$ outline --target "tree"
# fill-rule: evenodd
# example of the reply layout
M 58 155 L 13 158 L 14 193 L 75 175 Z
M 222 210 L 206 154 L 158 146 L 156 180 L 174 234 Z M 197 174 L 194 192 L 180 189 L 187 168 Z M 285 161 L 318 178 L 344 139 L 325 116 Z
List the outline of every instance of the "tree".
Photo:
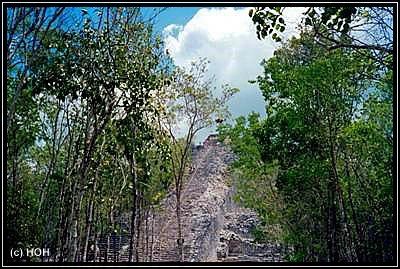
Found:
M 32 94 L 32 87 L 30 83 L 32 76 L 32 67 L 29 61 L 30 57 L 35 54 L 41 46 L 40 36 L 59 28 L 68 13 L 64 7 L 58 8 L 11 7 L 7 9 L 7 59 L 6 63 L 7 69 L 7 179 L 7 226 L 7 242 L 14 242 L 21 246 L 37 245 L 42 240 L 34 236 L 36 229 L 40 229 L 41 224 L 35 221 L 39 203 L 35 198 L 37 191 L 34 186 L 35 173 L 31 168 L 33 164 L 31 159 L 32 153 L 40 127 L 39 110 L 37 106 L 37 100 Z M 25 203 L 30 205 L 24 208 Z M 28 226 L 27 223 L 35 223 Z
M 313 40 L 313 33 L 304 32 L 299 39 L 293 39 L 275 52 L 273 57 L 264 63 L 264 75 L 258 77 L 258 82 L 266 102 L 267 118 L 259 122 L 249 117 L 249 127 L 245 127 L 243 119 L 234 127 L 220 132 L 227 133 L 239 153 L 239 163 L 246 189 L 241 190 L 249 200 L 259 192 L 250 188 L 252 176 L 247 176 L 255 161 L 243 162 L 251 157 L 261 163 L 276 168 L 266 172 L 271 178 L 276 174 L 276 185 L 278 196 L 282 201 L 276 209 L 282 213 L 280 219 L 283 231 L 283 239 L 295 249 L 289 258 L 295 261 L 359 261 L 391 261 L 393 253 L 391 242 L 393 217 L 390 207 L 378 213 L 381 203 L 393 204 L 392 187 L 391 118 L 391 70 L 383 73 L 372 64 L 369 57 L 361 57 L 357 52 L 347 48 L 328 50 Z M 247 202 L 262 214 L 264 203 Z M 244 148 L 242 139 L 249 142 Z M 253 176 L 259 173 L 254 169 Z
M 14 107 L 26 118 L 26 124 L 21 124 L 21 117 L 10 110 L 10 121 L 15 127 L 8 126 L 8 132 L 14 132 L 19 141 L 8 139 L 10 154 L 21 152 L 19 142 L 24 143 L 24 155 L 20 154 L 19 168 L 27 178 L 22 182 L 14 179 L 12 171 L 18 162 L 10 162 L 7 169 L 10 180 L 8 184 L 7 223 L 9 239 L 23 247 L 38 245 L 55 249 L 50 260 L 89 261 L 91 244 L 96 244 L 96 238 L 122 232 L 116 221 L 123 218 L 132 202 L 137 202 L 131 211 L 134 216 L 138 212 L 139 219 L 131 218 L 131 234 L 138 250 L 139 244 L 139 232 L 143 227 L 144 211 L 160 201 L 168 183 L 169 165 L 166 159 L 157 155 L 168 153 L 168 140 L 156 135 L 161 133 L 148 122 L 155 122 L 160 113 L 161 108 L 155 98 L 162 87 L 164 57 L 160 38 L 153 35 L 151 21 L 144 21 L 139 8 L 98 8 L 93 15 L 82 11 L 82 27 L 77 29 L 48 27 L 44 32 L 33 23 L 28 25 L 28 19 L 22 23 L 32 28 L 35 36 L 26 40 L 38 44 L 33 53 L 25 50 L 18 56 L 24 59 L 28 75 L 18 99 L 13 90 L 21 80 L 15 76 L 20 68 L 9 66 L 8 108 L 25 101 L 25 106 L 19 105 Z M 16 210 L 21 202 L 32 205 L 23 212 L 24 218 L 16 218 Z M 50 13 L 39 8 L 29 12 L 37 15 Z M 12 182 L 21 185 L 16 192 L 21 196 L 11 195 L 14 191 Z M 127 183 L 130 173 L 124 171 L 133 171 L 137 177 Z M 156 159 L 162 161 L 164 165 L 149 166 Z M 132 155 L 140 159 L 136 162 L 129 160 Z M 20 24 L 14 15 L 10 20 Z M 152 194 L 158 194 L 158 199 L 152 198 Z M 14 14 L 24 13 L 16 9 Z M 131 127 L 136 131 L 130 134 Z
M 342 48 L 350 48 L 369 58 L 378 64 L 393 69 L 392 63 L 393 59 L 393 7 L 389 6 L 377 7 L 357 7 L 347 6 L 345 7 L 331 7 L 317 8 L 311 7 L 304 13 L 302 24 L 303 28 L 313 32 L 315 41 L 331 50 Z M 257 7 L 249 10 L 249 15 L 257 28 L 257 35 L 259 39 L 265 38 L 270 35 L 274 41 L 282 41 L 281 33 L 285 31 L 286 24 L 283 15 L 284 7 Z
M 316 91 L 318 99 L 318 107 L 329 99 L 334 105 L 329 109 L 324 108 L 319 114 L 324 115 L 333 108 L 332 116 L 328 117 L 329 136 L 325 138 L 330 144 L 331 174 L 321 175 L 321 179 L 328 176 L 333 178 L 326 187 L 330 190 L 325 199 L 330 201 L 325 210 L 328 212 L 326 226 L 328 231 L 332 232 L 327 241 L 328 254 L 332 260 L 369 261 L 391 261 L 393 253 L 391 239 L 393 224 L 393 214 L 389 211 L 371 213 L 369 217 L 364 214 L 384 201 L 392 206 L 393 197 L 389 190 L 392 186 L 391 172 L 393 163 L 390 149 L 392 144 L 392 102 L 393 36 L 393 7 L 326 7 L 322 8 L 309 8 L 304 14 L 302 25 L 303 35 L 308 30 L 311 38 L 299 40 L 301 46 L 297 47 L 300 53 L 291 53 L 292 57 L 276 52 L 271 64 L 275 61 L 279 62 L 279 74 L 274 75 L 266 73 L 261 85 L 270 83 L 270 80 L 277 80 L 278 92 L 267 94 L 263 92 L 267 102 L 268 115 L 275 112 L 275 107 L 281 106 L 277 101 L 287 98 L 287 89 L 301 87 L 308 76 L 303 77 L 284 75 L 294 81 L 295 85 L 281 78 L 289 64 L 298 62 L 310 68 L 318 58 L 310 47 L 319 47 L 327 54 L 338 50 L 349 59 L 359 57 L 359 61 L 371 67 L 352 78 L 354 85 L 360 86 L 361 91 L 343 100 L 330 94 L 328 99 L 321 99 L 320 90 Z M 257 27 L 257 34 L 260 39 L 272 34 L 274 40 L 281 41 L 278 31 L 285 31 L 285 21 L 282 16 L 283 8 L 277 7 L 251 9 L 249 13 Z M 371 159 L 384 161 L 384 167 L 361 157 L 367 152 L 380 152 Z M 321 145 L 322 141 L 314 140 L 319 134 L 311 136 L 314 146 L 312 152 L 322 152 Z M 276 140 L 277 131 L 273 131 L 268 137 L 274 140 L 267 140 L 265 146 Z M 338 121 L 338 111 L 346 111 L 345 121 Z M 325 71 L 327 75 L 320 83 L 320 88 L 324 88 L 330 73 Z M 302 250 L 297 258 L 304 259 L 305 252 L 310 254 L 310 250 Z M 377 191 L 385 194 L 386 198 L 371 195 Z M 369 171 L 381 170 L 380 173 L 362 171 L 361 167 L 368 167 Z M 315 80 L 320 71 L 315 70 L 311 77 Z M 351 72 L 342 74 L 344 78 L 351 76 Z M 339 191 L 333 190 L 334 185 L 340 185 Z M 368 136 L 368 140 L 361 139 L 361 134 Z M 309 161 L 299 166 L 308 167 Z M 364 197 L 363 201 L 354 202 L 360 197 Z M 309 236 L 302 236 L 302 239 L 311 238 L 312 232 Z M 312 174 L 319 171 L 309 168 Z M 289 122 L 278 120 L 284 124 L 281 128 Z M 331 76 L 338 79 L 339 73 Z M 350 93 L 357 86 L 351 86 Z M 319 121 L 322 117 L 316 116 L 315 119 Z M 342 60 L 342 68 L 347 65 Z M 325 167 L 323 162 L 318 167 Z M 295 183 L 290 190 L 300 183 Z M 362 140 L 363 145 L 356 142 Z M 322 249 L 319 243 L 317 249 Z M 314 182 L 311 186 L 319 185 Z M 305 133 L 312 133 L 311 129 Z M 379 187 L 375 182 L 380 182 Z M 289 100 L 292 106 L 293 100 Z
M 197 62 L 192 62 L 189 71 L 178 67 L 177 66 L 167 83 L 166 98 L 165 102 L 168 103 L 166 118 L 162 119 L 160 123 L 169 134 L 173 148 L 172 153 L 172 172 L 175 186 L 176 206 L 176 214 L 178 226 L 178 249 L 180 257 L 180 261 L 184 261 L 183 252 L 181 214 L 181 194 L 191 154 L 191 146 L 194 141 L 194 137 L 199 131 L 212 125 L 214 121 L 214 117 L 225 118 L 228 114 L 226 106 L 227 102 L 237 90 L 225 86 L 221 97 L 214 97 L 213 92 L 213 80 L 206 77 L 208 60 L 202 58 Z
M 263 143 L 260 143 L 256 135 L 261 129 L 263 125 L 263 121 L 258 113 L 253 112 L 249 114 L 247 118 L 243 116 L 237 118 L 234 125 L 226 123 L 218 126 L 218 133 L 220 141 L 225 143 L 231 147 L 236 157 L 231 167 L 232 171 L 232 178 L 236 191 L 235 197 L 236 202 L 246 207 L 255 209 L 261 222 L 260 226 L 256 228 L 253 232 L 256 239 L 263 242 L 275 240 L 282 242 L 282 224 L 285 220 L 283 218 L 283 200 L 277 188 L 276 183 L 278 167 L 276 162 L 265 162 L 262 157 L 263 151 Z

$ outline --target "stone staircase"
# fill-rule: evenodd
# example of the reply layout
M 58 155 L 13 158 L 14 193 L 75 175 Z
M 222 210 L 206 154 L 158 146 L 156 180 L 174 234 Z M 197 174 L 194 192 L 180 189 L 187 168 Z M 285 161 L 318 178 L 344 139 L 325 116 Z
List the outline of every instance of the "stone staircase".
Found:
M 222 179 L 226 170 L 228 163 L 224 162 L 223 156 L 227 154 L 224 148 L 215 141 L 208 141 L 203 148 L 200 149 L 193 160 L 194 166 L 187 182 L 184 186 L 182 194 L 183 200 L 181 204 L 182 226 L 182 233 L 184 241 L 183 245 L 184 255 L 184 261 L 195 261 L 196 245 L 194 241 L 194 237 L 196 230 L 196 226 L 194 222 L 199 219 L 199 212 L 203 209 L 208 209 L 208 203 L 213 202 L 212 200 L 204 199 L 205 194 L 209 193 L 209 188 L 213 179 L 217 178 Z M 175 206 L 175 198 L 172 194 L 169 198 L 172 200 L 165 203 L 169 206 L 163 213 L 165 219 L 160 223 L 162 228 L 158 235 L 154 248 L 153 255 L 153 261 L 179 261 L 177 245 L 178 233 L 178 227 L 176 219 Z

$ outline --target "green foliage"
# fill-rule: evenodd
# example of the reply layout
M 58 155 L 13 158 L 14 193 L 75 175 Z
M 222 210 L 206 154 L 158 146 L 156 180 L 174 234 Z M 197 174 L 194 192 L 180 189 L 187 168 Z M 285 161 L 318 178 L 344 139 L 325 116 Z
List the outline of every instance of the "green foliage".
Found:
M 261 241 L 278 239 L 282 236 L 280 224 L 282 215 L 281 212 L 282 201 L 277 194 L 276 179 L 276 174 L 278 167 L 276 162 L 268 163 L 262 161 L 262 149 L 261 145 L 255 136 L 260 130 L 262 124 L 258 113 L 251 113 L 248 118 L 242 117 L 237 118 L 234 126 L 227 124 L 223 124 L 218 126 L 219 139 L 229 144 L 238 158 L 232 164 L 233 183 L 237 190 L 234 198 L 240 205 L 250 208 L 255 208 L 261 221 L 261 226 L 255 229 L 256 238 Z
M 279 36 L 285 29 L 286 25 L 284 20 L 282 14 L 284 8 L 280 7 L 258 7 L 249 10 L 249 15 L 252 19 L 253 22 L 256 26 L 257 34 L 257 38 L 261 40 L 270 35 L 275 42 L 279 42 L 283 39 Z
M 354 6 L 338 7 L 313 7 L 309 8 L 303 14 L 302 20 L 298 27 L 303 31 L 307 30 L 313 32 L 313 41 L 319 44 L 330 50 L 346 48 L 356 51 L 363 57 L 369 57 L 371 62 L 379 66 L 383 65 L 390 69 L 393 69 L 393 7 L 388 6 L 370 7 L 358 7 Z M 280 32 L 285 31 L 285 21 L 282 16 L 283 8 L 279 7 L 257 7 L 250 10 L 249 15 L 256 26 L 256 34 L 259 39 L 263 39 L 269 36 L 277 42 L 281 41 Z
M 328 228 L 331 222 L 324 223 L 325 211 L 329 206 L 330 193 L 326 197 L 325 188 L 331 189 L 329 178 L 332 178 L 332 171 L 337 171 L 341 180 L 340 172 L 345 173 L 343 167 L 348 160 L 341 159 L 346 152 L 341 151 L 338 139 L 341 131 L 355 125 L 359 125 L 362 121 L 357 119 L 359 114 L 367 115 L 367 111 L 360 111 L 360 107 L 372 100 L 365 100 L 365 95 L 370 91 L 368 81 L 361 81 L 358 77 L 369 77 L 369 73 L 376 71 L 368 67 L 368 62 L 342 51 L 326 52 L 314 51 L 311 61 L 306 66 L 298 56 L 298 50 L 288 49 L 275 52 L 275 57 L 266 64 L 266 76 L 272 80 L 260 79 L 261 88 L 268 106 L 271 110 L 266 121 L 264 134 L 267 138 L 265 157 L 278 159 L 281 169 L 278 179 L 278 187 L 284 195 L 287 206 L 289 222 L 292 230 L 299 232 L 294 242 L 302 242 L 300 249 L 310 251 L 310 242 L 304 241 L 304 234 L 310 231 L 309 238 L 321 238 L 322 234 L 318 235 L 319 229 L 314 229 L 315 225 Z M 360 145 L 349 139 L 344 139 L 357 152 L 363 152 L 366 146 L 386 148 L 385 144 L 375 138 L 364 129 Z M 390 188 L 390 177 L 371 173 L 366 176 L 371 192 L 382 188 L 373 184 L 374 178 L 383 180 L 383 190 Z M 371 171 L 383 165 L 376 163 L 371 163 L 353 155 L 359 164 Z M 376 150 L 376 156 L 372 155 L 372 150 L 367 154 L 378 162 L 387 158 L 389 152 Z M 364 208 L 353 209 L 362 212 L 369 211 L 380 203 L 380 199 L 370 198 L 370 209 Z M 358 219 L 353 221 L 363 223 L 365 230 L 372 228 L 366 219 Z M 311 252 L 322 258 L 325 254 L 322 248 L 319 252 L 311 246 Z M 339 224 L 343 226 L 346 220 L 340 219 L 345 214 L 350 216 L 351 211 L 339 214 Z M 357 192 L 353 189 L 353 198 L 364 197 L 361 191 Z M 340 242 L 336 248 L 347 248 L 346 242 Z M 386 161 L 384 170 L 390 171 L 391 164 Z M 321 212 L 315 211 L 315 204 L 320 204 Z M 297 59 L 292 62 L 286 61 L 287 57 Z M 335 188 L 342 188 L 340 179 Z M 354 259 L 347 255 L 339 259 Z M 347 202 L 336 198 L 338 204 Z M 340 196 L 336 189 L 332 195 Z M 337 214 L 344 209 L 336 208 Z M 390 218 L 390 211 L 386 211 L 386 215 Z M 366 259 L 358 254 L 358 259 Z M 383 251 L 379 247 L 376 252 Z M 292 232 L 292 237 L 297 232 Z M 296 206 L 296 210 L 290 208 Z
M 311 26 L 318 22 L 319 19 L 323 24 L 332 29 L 343 34 L 349 33 L 350 28 L 350 24 L 354 18 L 354 16 L 357 12 L 357 7 L 346 6 L 348 7 L 327 7 L 323 9 L 323 11 L 319 17 L 316 8 L 309 8 L 306 12 L 305 25 Z
M 311 26 L 320 23 L 338 32 L 345 34 L 349 32 L 350 28 L 350 24 L 354 18 L 354 16 L 357 12 L 357 8 L 348 6 L 349 7 L 327 7 L 322 9 L 322 12 L 318 12 L 316 8 L 310 8 L 304 13 L 305 17 L 303 20 L 305 26 Z M 256 7 L 249 10 L 249 15 L 256 26 L 256 31 L 258 39 L 263 39 L 270 35 L 277 43 L 283 40 L 278 36 L 279 32 L 284 32 L 286 24 L 282 14 L 285 7 Z
M 17 75 L 20 67 L 9 66 L 7 96 L 9 122 L 8 129 L 8 153 L 7 172 L 7 219 L 8 238 L 10 242 L 19 242 L 23 245 L 50 247 L 53 257 L 61 255 L 60 260 L 73 260 L 85 246 L 85 241 L 99 233 L 128 233 L 115 221 L 133 211 L 148 211 L 157 206 L 167 191 L 172 181 L 170 138 L 158 123 L 165 115 L 165 106 L 162 102 L 164 81 L 170 68 L 168 59 L 163 56 L 161 38 L 154 35 L 151 23 L 141 20 L 140 8 L 99 8 L 97 14 L 97 24 L 93 23 L 87 12 L 83 16 L 83 23 L 79 29 L 50 28 L 45 31 L 38 29 L 35 39 L 42 44 L 33 51 L 16 51 L 26 59 L 27 77 L 22 87 Z M 136 207 L 132 209 L 134 192 L 138 198 Z M 137 177 L 132 179 L 132 169 Z M 134 226 L 135 230 L 144 228 Z M 137 217 L 143 218 L 143 213 Z
M 381 71 L 370 65 L 369 56 L 363 58 L 351 50 L 326 50 L 312 41 L 312 36 L 304 32 L 299 39 L 293 39 L 275 52 L 273 57 L 264 63 L 265 73 L 257 79 L 266 102 L 267 116 L 264 120 L 252 113 L 247 121 L 244 117 L 237 118 L 235 126 L 221 126 L 219 130 L 221 136 L 229 141 L 238 158 L 233 166 L 238 176 L 237 185 L 240 201 L 256 210 L 264 222 L 280 224 L 281 230 L 277 235 L 296 250 L 287 257 L 291 261 L 388 261 L 392 260 L 393 224 L 393 198 L 392 113 L 392 70 Z M 263 187 L 266 182 L 272 182 L 273 192 L 268 193 Z M 378 80 L 369 79 L 378 76 Z M 267 193 L 264 197 L 259 193 Z

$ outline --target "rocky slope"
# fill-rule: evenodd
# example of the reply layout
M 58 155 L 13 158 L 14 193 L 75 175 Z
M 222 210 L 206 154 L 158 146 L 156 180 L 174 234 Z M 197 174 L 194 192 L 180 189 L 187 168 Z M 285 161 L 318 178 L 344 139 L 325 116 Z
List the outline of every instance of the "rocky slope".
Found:
M 264 262 L 275 261 L 283 261 L 283 248 L 278 244 L 256 244 L 251 236 L 251 230 L 258 222 L 255 212 L 240 207 L 232 201 L 234 190 L 229 185 L 228 165 L 233 161 L 234 156 L 228 149 L 216 141 L 215 137 L 211 136 L 205 141 L 204 145 L 195 152 L 193 161 L 194 165 L 188 181 L 184 187 L 182 207 L 183 216 L 184 260 L 191 262 L 214 261 L 260 261 Z M 153 261 L 178 261 L 177 242 L 177 226 L 175 214 L 175 197 L 171 194 L 164 202 L 165 208 L 157 226 L 162 228 L 156 237 L 153 255 Z
M 229 149 L 218 142 L 215 136 L 211 136 L 205 141 L 203 146 L 196 147 L 193 152 L 193 160 L 188 179 L 183 186 L 182 197 L 182 224 L 184 255 L 184 262 L 194 262 L 217 261 L 223 262 L 236 261 L 271 262 L 283 261 L 284 249 L 278 244 L 259 244 L 254 241 L 251 235 L 251 231 L 259 221 L 255 212 L 238 206 L 233 200 L 234 190 L 230 185 L 230 176 L 227 169 L 234 158 L 233 153 Z M 161 210 L 148 219 L 149 223 L 154 223 L 154 229 L 152 234 L 151 255 L 146 255 L 139 249 L 139 261 L 168 262 L 179 261 L 177 245 L 177 232 L 178 228 L 175 211 L 176 207 L 175 193 L 171 191 L 163 201 L 161 205 Z M 117 238 L 104 237 L 98 243 L 105 253 L 99 256 L 108 256 L 102 260 L 115 261 L 128 261 L 129 253 L 128 235 L 122 235 Z M 112 247 L 105 251 L 106 245 L 111 243 Z

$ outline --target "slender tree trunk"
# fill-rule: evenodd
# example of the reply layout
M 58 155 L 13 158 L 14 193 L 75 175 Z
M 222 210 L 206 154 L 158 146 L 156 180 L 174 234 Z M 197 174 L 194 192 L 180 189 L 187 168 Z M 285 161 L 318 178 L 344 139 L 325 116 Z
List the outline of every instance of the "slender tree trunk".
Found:
M 145 261 L 146 257 L 145 250 L 146 245 L 145 242 L 146 231 L 146 227 L 145 214 L 146 216 L 145 201 L 143 197 L 142 200 L 142 207 L 141 211 L 142 211 L 141 221 L 142 225 L 141 240 L 141 261 Z
M 66 247 L 67 253 L 66 252 L 67 257 L 67 261 L 72 262 L 73 262 L 72 256 L 72 252 L 71 243 L 74 235 L 75 215 L 73 211 L 76 209 L 75 203 L 77 203 L 76 199 L 76 195 L 72 197 L 71 198 L 72 201 L 70 213 L 67 222 L 68 226 L 67 233 Z M 74 195 L 77 191 L 77 187 L 78 183 L 77 180 L 74 180 L 73 183 L 71 195 Z
M 98 245 L 98 241 L 101 237 L 101 231 L 97 232 L 95 232 L 94 243 L 95 248 L 94 253 L 94 262 L 97 262 L 98 257 L 100 257 L 99 253 L 100 249 L 100 247 Z M 98 214 L 96 220 L 99 221 L 99 219 Z
M 108 239 L 107 244 L 107 262 L 111 259 L 115 258 L 114 251 L 112 255 L 111 254 L 109 258 L 110 251 L 111 244 L 112 246 L 112 250 L 114 250 L 114 242 L 115 241 L 111 242 L 111 240 L 113 240 L 114 231 L 115 227 L 114 210 L 114 206 L 113 204 L 110 208 L 109 215 Z
M 77 195 L 74 196 L 74 205 L 72 214 L 74 219 L 73 226 L 72 257 L 72 261 L 76 261 L 77 256 L 79 251 L 79 245 L 80 215 L 82 203 L 84 192 L 84 185 L 86 180 L 87 174 L 89 167 L 90 160 L 93 154 L 93 150 L 95 141 L 97 136 L 96 131 L 91 138 L 89 147 L 85 149 L 86 154 L 84 154 L 84 158 L 80 168 L 80 173 L 78 185 L 77 189 L 78 189 Z
M 118 257 L 117 256 L 117 252 L 116 248 L 117 246 L 116 241 L 116 237 L 117 235 L 115 231 L 116 231 L 116 224 L 115 219 L 113 225 L 112 240 L 113 256 L 113 261 L 116 262 L 117 262 Z
M 49 162 L 49 166 L 45 176 L 45 178 L 42 183 L 40 190 L 40 196 L 39 194 L 40 199 L 38 209 L 37 215 L 39 216 L 44 202 L 46 193 L 47 193 L 47 189 L 49 182 L 49 178 L 53 171 L 56 161 L 56 157 L 58 154 L 58 148 L 56 151 L 56 148 L 57 126 L 58 118 L 61 111 L 61 107 L 59 105 L 57 111 L 57 112 L 55 117 L 53 129 L 53 135 L 52 142 L 51 157 Z
M 349 165 L 347 155 L 345 155 L 345 168 L 346 174 L 349 179 L 348 183 L 349 203 L 352 215 L 352 218 L 355 225 L 357 237 L 356 243 L 356 250 L 355 250 L 357 257 L 357 261 L 364 261 L 363 248 L 362 250 L 361 243 L 363 239 L 362 240 L 362 235 L 361 230 L 355 210 L 352 197 L 352 186 L 351 182 Z
M 93 184 L 93 188 L 90 196 L 89 201 L 87 216 L 87 220 L 85 236 L 84 248 L 83 259 L 82 257 L 83 262 L 87 262 L 87 255 L 89 247 L 89 242 L 90 236 L 92 232 L 92 228 L 94 211 L 94 196 L 96 192 L 97 180 L 98 174 L 96 171 L 96 176 L 95 176 Z
M 153 256 L 154 240 L 154 232 L 155 216 L 154 208 L 155 207 L 151 206 L 151 213 L 152 217 L 151 226 L 151 243 L 150 248 L 151 246 L 150 253 L 150 262 L 154 261 L 153 260 Z
M 141 194 L 140 191 L 138 196 L 137 194 L 137 203 L 136 201 L 137 208 L 137 223 L 136 230 L 137 228 L 136 241 L 135 254 L 136 258 L 136 262 L 139 262 L 139 252 L 140 242 L 140 238 L 141 232 L 140 234 L 141 228 Z
M 339 260 L 338 243 L 337 239 L 338 239 L 337 215 L 336 208 L 336 190 L 338 187 L 338 179 L 336 161 L 335 147 L 336 147 L 333 130 L 333 125 L 332 114 L 328 116 L 329 132 L 329 145 L 330 149 L 331 171 L 332 175 L 330 179 L 328 187 L 330 195 L 329 208 L 330 215 L 329 226 L 330 233 L 329 238 L 332 241 L 328 242 L 331 250 L 329 250 L 330 256 L 332 262 L 338 262 Z
M 118 244 L 118 261 L 122 260 L 121 259 L 121 253 L 122 247 L 121 249 L 122 239 L 122 235 L 123 237 L 122 230 L 122 221 L 120 217 L 119 220 L 119 227 L 118 231 L 119 229 Z M 120 205 L 120 209 L 119 212 L 123 212 L 123 210 L 121 206 Z
M 57 247 L 56 256 L 58 256 L 58 261 L 63 261 L 63 255 L 64 249 L 63 251 L 65 241 L 66 229 L 65 218 L 66 220 L 66 213 L 64 207 L 66 206 L 65 203 L 65 191 L 66 179 L 64 176 L 61 189 L 60 200 L 59 217 L 58 228 Z
M 8 240 L 13 241 L 16 239 L 15 237 L 17 233 L 16 227 L 19 227 L 18 222 L 18 214 L 17 209 L 20 208 L 20 198 L 18 172 L 18 163 L 19 149 L 18 144 L 16 138 L 16 130 L 14 127 L 12 130 L 12 137 L 15 144 L 11 146 L 9 144 L 7 148 L 12 148 L 11 154 L 7 156 L 11 157 L 12 166 L 11 185 L 12 183 L 11 194 L 11 198 L 9 201 L 12 206 L 13 204 L 15 208 L 9 211 L 10 223 L 9 227 L 12 232 L 7 233 Z
M 136 160 L 134 154 L 132 154 L 130 162 L 130 169 L 132 180 L 132 193 L 133 201 L 131 211 L 131 222 L 130 233 L 129 254 L 129 262 L 133 262 L 133 250 L 135 234 L 135 230 L 136 210 L 136 204 L 137 200 L 136 185 L 137 178 L 136 169 Z
M 68 147 L 67 159 L 65 165 L 63 178 L 60 193 L 59 206 L 60 204 L 59 211 L 58 233 L 57 244 L 57 249 L 56 253 L 57 253 L 59 257 L 59 261 L 63 261 L 63 248 L 65 241 L 64 232 L 65 234 L 66 226 L 65 221 L 66 217 L 66 213 L 67 213 L 65 208 L 66 206 L 65 200 L 66 192 L 67 176 L 68 164 L 69 166 L 72 145 L 72 141 L 70 141 L 70 143 Z
M 353 244 L 351 235 L 349 231 L 348 223 L 348 219 L 346 209 L 346 205 L 344 200 L 343 193 L 341 188 L 339 188 L 338 194 L 339 202 L 339 206 L 341 218 L 342 219 L 341 223 L 343 227 L 343 233 L 341 236 L 343 243 L 341 246 L 345 259 L 345 261 L 353 262 L 353 255 L 352 246 Z
M 178 247 L 178 253 L 180 262 L 182 262 L 184 261 L 183 252 L 183 245 L 181 220 L 181 201 L 180 190 L 178 189 L 176 193 L 177 204 L 176 205 L 176 211 L 178 230 L 178 239 L 177 243 Z
M 72 248 L 72 261 L 77 262 L 80 257 L 80 227 L 80 213 L 82 205 L 83 197 L 83 190 L 80 190 L 77 196 L 74 196 L 78 199 L 75 202 L 76 207 L 74 209 L 75 213 L 73 214 L 74 216 L 73 227 Z
M 87 220 L 84 241 L 85 239 L 84 246 L 83 261 L 86 262 L 87 260 L 87 255 L 89 244 L 89 240 L 92 230 L 93 221 L 94 213 L 94 200 L 96 193 L 97 187 L 97 183 L 99 176 L 99 171 L 97 168 L 93 180 L 93 185 L 91 193 L 89 198 L 89 202 L 87 216 Z M 100 147 L 100 152 L 102 152 L 106 141 L 106 138 L 104 137 L 103 141 Z
M 107 236 L 107 245 L 105 255 L 105 262 L 109 262 L 109 258 L 108 256 L 110 249 L 110 233 L 108 233 Z
M 75 207 L 75 199 L 73 195 L 77 192 L 77 181 L 73 179 L 73 182 L 70 182 L 67 186 L 65 201 L 64 206 L 65 206 L 64 211 L 64 222 L 62 226 L 63 231 L 62 240 L 62 244 L 61 244 L 63 249 L 62 253 L 61 260 L 64 261 L 64 259 L 70 259 L 71 247 L 70 247 L 72 239 L 73 234 L 72 230 L 73 226 L 73 215 L 74 217 L 73 211 Z
M 327 238 L 328 254 L 329 252 L 328 258 L 328 262 L 334 262 L 335 250 L 335 230 L 334 232 L 335 227 L 334 220 L 335 222 L 335 217 L 336 211 L 335 213 L 334 198 L 334 193 L 332 190 L 332 183 L 331 181 L 328 185 L 328 208 L 327 206 L 328 212 L 328 216 L 327 221 L 328 219 L 327 226 Z M 331 178 L 330 181 L 332 180 Z
M 149 261 L 149 227 L 148 223 L 149 213 L 150 209 L 146 206 L 145 223 L 145 236 L 146 244 L 145 242 L 146 248 L 146 253 L 144 257 L 146 258 L 145 261 Z M 147 206 L 147 203 L 146 204 Z

